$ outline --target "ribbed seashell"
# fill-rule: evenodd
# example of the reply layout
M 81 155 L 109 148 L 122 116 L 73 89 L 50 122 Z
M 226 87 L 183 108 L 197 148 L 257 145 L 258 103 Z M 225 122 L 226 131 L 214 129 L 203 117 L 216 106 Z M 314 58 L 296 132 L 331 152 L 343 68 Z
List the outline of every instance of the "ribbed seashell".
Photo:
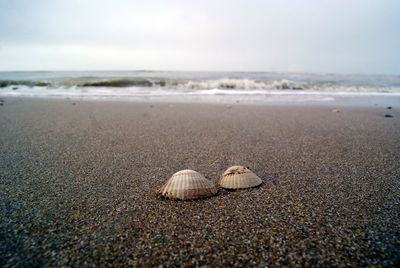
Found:
M 186 169 L 188 170 L 182 170 L 173 174 L 161 188 L 159 191 L 159 194 L 170 199 L 188 200 L 193 199 L 197 199 L 212 196 L 217 193 L 217 189 L 214 184 L 214 183 L 207 179 L 202 175 L 195 171 Z
M 262 180 L 248 168 L 247 168 L 243 166 L 233 166 L 229 168 L 228 168 L 223 174 L 219 182 L 220 186 L 224 188 L 230 189 L 234 189 L 247 188 L 254 187 L 260 185 L 262 182 Z

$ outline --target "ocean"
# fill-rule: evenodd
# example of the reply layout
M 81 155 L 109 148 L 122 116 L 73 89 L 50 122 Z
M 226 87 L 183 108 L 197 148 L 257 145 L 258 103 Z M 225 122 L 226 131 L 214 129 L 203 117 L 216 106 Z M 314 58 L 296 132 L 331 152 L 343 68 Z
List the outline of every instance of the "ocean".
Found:
M 327 102 L 347 96 L 358 97 L 379 96 L 392 99 L 396 102 L 400 100 L 400 75 L 366 75 L 358 74 L 354 75 L 332 74 L 292 73 L 266 72 L 195 72 L 138 70 L 140 71 L 38 71 L 0 72 L 0 96 L 27 97 L 72 98 L 94 100 L 98 99 L 107 100 L 163 101 L 226 102 L 249 102 L 253 103 L 274 102 Z

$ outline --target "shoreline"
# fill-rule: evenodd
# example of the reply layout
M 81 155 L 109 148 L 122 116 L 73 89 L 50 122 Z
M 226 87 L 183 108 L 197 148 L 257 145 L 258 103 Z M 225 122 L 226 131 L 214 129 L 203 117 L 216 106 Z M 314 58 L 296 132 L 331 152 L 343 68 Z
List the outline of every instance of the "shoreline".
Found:
M 224 95 L 218 96 L 213 95 L 207 96 L 146 96 L 142 97 L 122 96 L 90 96 L 76 96 L 72 95 L 68 96 L 20 96 L 0 95 L 0 99 L 19 99 L 61 101 L 65 100 L 89 102 L 116 102 L 139 103 L 146 103 L 193 104 L 216 105 L 245 105 L 268 106 L 297 106 L 301 107 L 305 106 L 326 107 L 362 107 L 366 108 L 373 107 L 391 107 L 400 108 L 400 95 L 386 95 L 382 94 L 374 95 L 354 95 L 350 94 L 336 95 L 332 95 L 328 93 L 323 95 L 310 95 L 318 98 L 308 98 L 308 94 L 292 94 L 288 93 L 283 95 L 255 96 L 228 96 Z

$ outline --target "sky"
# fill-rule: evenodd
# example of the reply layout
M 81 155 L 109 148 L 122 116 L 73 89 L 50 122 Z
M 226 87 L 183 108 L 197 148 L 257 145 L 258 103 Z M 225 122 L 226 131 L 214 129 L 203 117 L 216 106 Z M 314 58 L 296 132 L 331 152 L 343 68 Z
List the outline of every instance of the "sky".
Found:
M 19 70 L 197 70 L 254 71 L 289 72 L 400 74 L 400 1 L 396 0 L 199 0 L 142 0 L 0 0 L 0 71 Z

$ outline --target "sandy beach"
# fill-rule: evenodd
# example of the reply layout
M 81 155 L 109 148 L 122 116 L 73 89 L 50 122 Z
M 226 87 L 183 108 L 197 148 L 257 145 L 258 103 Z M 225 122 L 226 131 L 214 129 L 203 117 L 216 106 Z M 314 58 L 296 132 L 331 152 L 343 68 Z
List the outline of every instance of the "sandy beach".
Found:
M 0 267 L 51 266 L 178 266 L 266 266 L 365 266 L 370 265 L 395 266 L 400 264 L 400 111 L 396 106 L 389 111 L 385 106 L 357 107 L 340 107 L 340 112 L 331 112 L 336 106 L 266 105 L 249 105 L 142 103 L 115 101 L 94 101 L 3 98 L 4 102 L 0 109 Z M 195 170 L 216 182 L 227 167 L 238 164 L 248 166 L 265 182 L 260 187 L 233 192 L 220 189 L 217 195 L 211 198 L 185 202 L 162 200 L 155 192 L 174 172 L 187 168 Z

